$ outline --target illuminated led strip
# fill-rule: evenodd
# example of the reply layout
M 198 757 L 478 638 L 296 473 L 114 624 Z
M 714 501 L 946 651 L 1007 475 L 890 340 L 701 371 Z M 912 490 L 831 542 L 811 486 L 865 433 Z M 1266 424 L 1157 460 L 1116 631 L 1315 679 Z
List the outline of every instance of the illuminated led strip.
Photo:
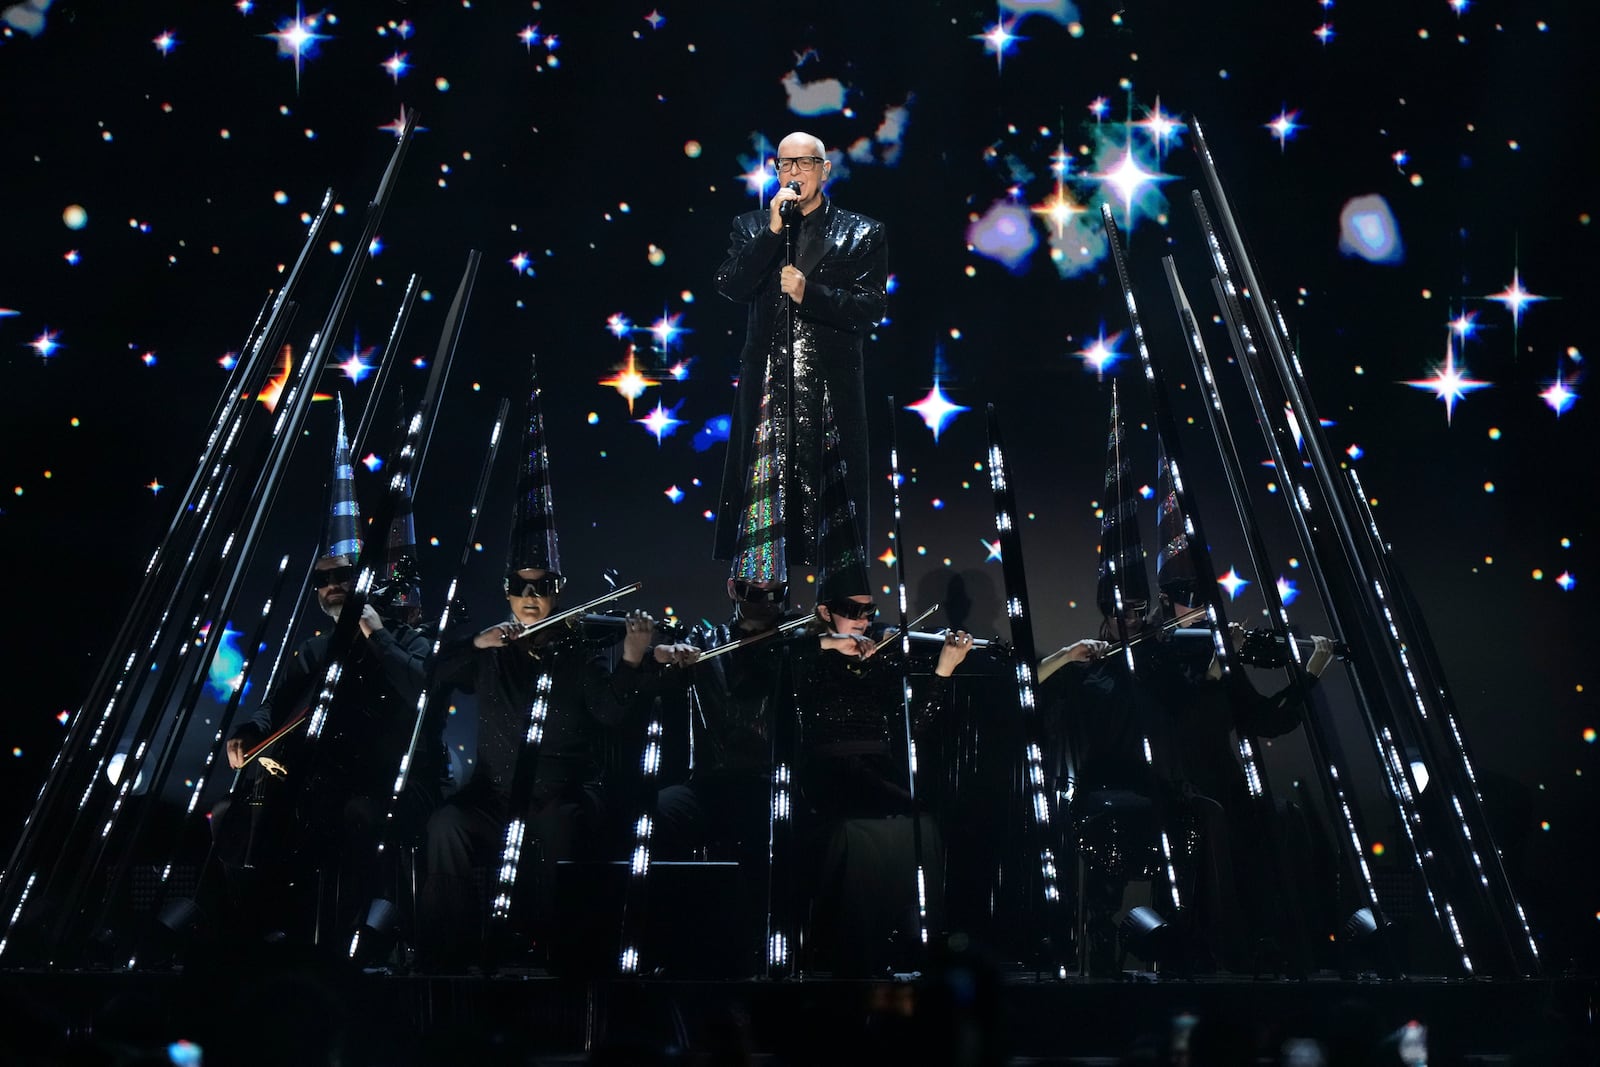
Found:
M 1039 840 L 1038 861 L 1044 899 L 1051 904 L 1061 900 L 1054 855 L 1048 843 L 1051 814 L 1041 746 L 1036 743 L 1024 742 L 1024 769 L 1030 809 Z M 988 457 L 991 485 L 996 497 L 996 528 L 1002 541 L 1002 559 L 1010 552 L 1013 558 L 1020 558 L 1020 547 L 1013 517 L 1014 505 L 1011 498 L 1003 449 L 991 436 Z M 1037 706 L 1033 668 L 1014 647 L 1012 651 L 1019 706 L 1025 716 L 1035 714 Z M 1018 595 L 1007 597 L 1006 608 L 1014 636 L 1019 625 L 1027 622 L 1027 609 Z
M 1240 314 L 1234 312 L 1240 296 L 1216 231 L 1196 192 L 1195 205 L 1216 274 L 1216 283 L 1227 297 L 1222 306 L 1229 325 L 1234 329 L 1249 360 L 1259 361 L 1259 354 L 1248 325 Z M 1327 783 L 1333 794 L 1352 849 L 1351 854 L 1360 873 L 1368 900 L 1381 911 L 1374 881 L 1366 857 L 1366 849 L 1357 826 L 1356 817 L 1345 791 L 1340 767 L 1331 752 L 1323 751 L 1322 762 L 1327 766 Z M 1265 436 L 1274 461 L 1277 477 L 1287 490 L 1287 497 L 1296 503 L 1290 510 L 1309 514 L 1312 509 L 1305 493 L 1296 483 L 1275 436 L 1267 429 Z M 1258 422 L 1264 418 L 1259 395 L 1251 390 Z M 1424 884 L 1432 901 L 1431 881 L 1424 874 Z M 1402 823 L 1406 822 L 1408 814 L 1402 802 L 1400 813 Z M 1282 621 L 1287 629 L 1288 615 L 1286 608 L 1282 613 Z M 1290 640 L 1290 649 L 1298 657 L 1298 647 Z M 1414 850 L 1421 867 L 1421 853 Z M 1307 530 L 1302 539 L 1309 543 Z
M 514 815 L 508 823 L 505 833 L 498 875 L 498 889 L 491 906 L 491 919 L 504 920 L 509 917 L 512 893 L 516 882 L 526 828 L 523 818 Z M 520 772 L 524 775 L 530 774 L 530 768 L 521 765 L 523 761 L 536 758 L 538 745 L 542 742 L 544 726 L 548 712 L 548 698 L 553 683 L 548 670 L 538 676 L 535 688 L 535 696 L 530 706 L 528 724 L 521 753 L 518 758 Z
M 474 540 L 478 519 L 509 409 L 509 401 L 502 398 L 491 431 L 490 440 L 469 514 L 469 522 L 459 566 L 464 568 Z M 430 688 L 425 685 L 418 698 L 410 743 L 401 759 L 385 818 L 385 827 L 393 824 L 401 797 L 408 783 L 412 762 L 419 743 L 431 700 Z M 438 625 L 438 634 L 432 646 L 432 656 L 437 658 L 452 620 L 460 578 L 459 573 L 450 581 Z M 380 834 L 378 849 L 379 854 L 385 851 L 388 837 Z M 391 348 L 401 323 L 398 318 L 390 342 Z M 408 443 L 417 431 L 408 431 Z M 417 278 L 413 275 L 410 283 L 414 286 Z M 414 417 L 412 427 L 419 426 Z
M 901 480 L 896 434 L 891 428 L 891 478 L 893 513 L 893 528 L 897 577 L 900 642 L 903 663 L 901 705 L 908 761 L 908 789 L 911 799 L 912 830 L 915 854 L 915 873 L 918 908 L 918 936 L 920 944 L 927 945 L 929 938 L 921 818 L 921 814 L 916 809 L 918 771 L 915 740 L 912 729 L 912 708 L 913 694 L 909 672 L 911 644 L 907 590 L 901 524 L 902 515 Z M 889 397 L 891 419 L 895 409 L 894 398 Z
M 651 815 L 647 810 L 638 816 L 634 824 L 634 842 L 629 865 L 630 880 L 628 890 L 630 896 L 642 890 L 650 866 L 651 850 L 650 843 L 654 827 Z M 653 795 L 652 783 L 656 780 L 661 766 L 663 728 L 659 720 L 652 720 L 647 727 L 645 744 L 640 760 L 646 795 Z M 640 966 L 641 955 L 631 929 L 634 909 L 628 905 L 632 902 L 625 899 L 623 918 L 623 944 L 619 953 L 619 969 L 624 974 L 637 974 Z
M 318 213 L 308 229 L 307 243 L 292 271 L 289 282 L 264 304 L 249 332 L 255 338 L 250 356 L 240 363 L 241 373 L 231 378 L 225 396 L 203 450 L 196 473 L 176 511 L 167 533 L 152 552 L 143 571 L 144 584 L 134 601 L 141 605 L 154 592 L 149 586 L 169 544 L 175 543 L 183 516 L 196 513 L 201 518 L 178 576 L 179 583 L 191 570 L 214 516 L 209 505 L 218 483 L 233 468 L 228 462 L 250 405 L 240 405 L 237 383 L 252 367 L 256 369 L 270 330 L 257 331 L 269 305 L 274 308 L 267 321 L 276 321 L 327 218 L 334 196 L 332 189 L 326 190 Z M 19 833 L 19 843 L 26 843 L 36 817 L 41 811 L 47 794 L 80 731 L 77 716 L 55 757 Z M 127 655 L 85 749 L 91 752 L 101 742 L 127 681 L 132 676 L 139 653 L 137 646 Z M 81 814 L 113 755 L 109 750 L 100 756 L 77 803 L 77 811 Z M 143 649 L 152 654 L 160 642 L 171 613 L 170 599 Z M 0 872 L 0 892 L 13 873 L 11 867 Z M 209 482 L 195 496 L 210 462 Z
M 1399 655 L 1407 683 L 1421 718 L 1426 722 L 1429 718 L 1425 700 L 1412 668 L 1408 645 L 1401 637 L 1383 585 L 1375 579 L 1372 587 L 1379 602 L 1394 645 Z M 1452 792 L 1451 800 L 1466 847 L 1478 874 L 1480 885 L 1493 893 L 1493 888 L 1476 840 L 1473 836 L 1459 796 Z M 1475 796 L 1481 804 L 1475 770 L 1455 717 L 1446 704 L 1441 713 L 1454 747 L 1454 754 L 1460 762 Z M 1373 541 L 1382 555 L 1387 555 L 1387 547 L 1379 531 L 1375 516 L 1365 502 L 1369 499 L 1357 473 L 1351 468 L 1350 477 L 1364 512 Z M 1538 947 L 1521 904 L 1507 883 L 1504 889 L 1515 912 L 1521 932 L 1535 961 L 1540 959 Z M 1409 787 L 1410 775 L 1409 766 L 1400 766 L 1394 775 Z
M 8 920 L 5 937 L 0 937 L 0 955 L 4 954 L 8 946 L 11 933 L 22 913 L 29 895 L 33 888 L 37 878 L 37 872 L 30 872 L 16 906 Z
M 769 815 L 769 869 L 775 864 L 779 831 L 792 833 L 793 806 L 791 796 L 792 774 L 788 764 L 777 762 L 772 770 Z M 791 964 L 790 935 L 781 929 L 772 929 L 776 921 L 769 901 L 769 924 L 767 942 L 767 962 L 770 976 L 780 976 Z

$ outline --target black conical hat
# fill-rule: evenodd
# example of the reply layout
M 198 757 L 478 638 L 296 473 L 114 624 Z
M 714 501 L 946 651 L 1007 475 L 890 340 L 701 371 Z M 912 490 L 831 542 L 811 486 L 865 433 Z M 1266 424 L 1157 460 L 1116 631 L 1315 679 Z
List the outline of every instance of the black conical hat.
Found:
M 1194 604 L 1198 583 L 1189 538 L 1189 526 L 1178 495 L 1178 483 L 1182 473 L 1175 475 L 1164 446 L 1158 443 L 1157 524 L 1159 543 L 1156 571 L 1158 588 L 1172 605 Z
M 1127 451 L 1116 386 L 1113 381 L 1110 426 L 1107 443 L 1106 473 L 1102 504 L 1100 556 L 1096 600 L 1103 616 L 1116 616 L 1116 590 L 1120 586 L 1123 608 L 1146 607 L 1150 599 L 1150 590 L 1138 520 L 1138 494 L 1132 483 L 1131 464 Z
M 558 543 L 554 517 L 548 454 L 536 367 L 530 363 L 530 390 L 520 469 L 516 492 L 506 572 L 524 569 L 539 569 L 560 574 Z
M 352 462 L 346 430 L 342 400 L 340 395 L 336 398 L 337 416 L 337 428 L 333 456 L 333 470 L 330 488 L 330 509 L 327 521 L 323 559 L 348 557 L 353 561 L 360 555 L 362 544 L 360 529 L 360 514 L 356 496 Z
M 821 512 L 818 528 L 818 553 L 817 600 L 823 603 L 855 595 L 872 595 L 868 560 L 854 504 L 847 489 L 846 464 L 841 449 L 830 396 L 825 385 L 823 399 L 823 438 Z
M 751 582 L 786 582 L 788 570 L 785 536 L 785 501 L 781 468 L 782 458 L 778 428 L 772 417 L 772 371 L 769 357 L 756 427 L 753 432 L 750 452 L 751 463 L 747 476 L 741 516 L 736 535 L 735 554 L 730 573 L 731 578 Z

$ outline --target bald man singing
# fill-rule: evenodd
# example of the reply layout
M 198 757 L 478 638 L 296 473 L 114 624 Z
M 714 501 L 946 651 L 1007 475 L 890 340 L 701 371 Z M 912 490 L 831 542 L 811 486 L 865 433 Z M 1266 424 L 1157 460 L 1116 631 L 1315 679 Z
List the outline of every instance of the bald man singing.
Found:
M 885 317 L 888 268 L 885 228 L 880 222 L 836 206 L 825 193 L 833 165 L 820 138 L 798 131 L 782 138 L 774 163 L 779 188 L 765 209 L 748 212 L 734 219 L 729 251 L 717 274 L 717 289 L 728 299 L 747 304 L 747 330 L 741 357 L 738 394 L 728 440 L 714 556 L 732 560 L 744 490 L 751 462 L 750 448 L 765 382 L 772 382 L 772 415 L 780 427 L 791 427 L 785 494 L 786 539 L 792 564 L 814 564 L 818 515 L 823 395 L 827 389 L 840 435 L 850 495 L 860 509 L 861 529 L 871 531 L 867 510 L 870 493 L 863 359 L 864 338 Z M 789 352 L 786 316 L 793 314 L 793 353 Z

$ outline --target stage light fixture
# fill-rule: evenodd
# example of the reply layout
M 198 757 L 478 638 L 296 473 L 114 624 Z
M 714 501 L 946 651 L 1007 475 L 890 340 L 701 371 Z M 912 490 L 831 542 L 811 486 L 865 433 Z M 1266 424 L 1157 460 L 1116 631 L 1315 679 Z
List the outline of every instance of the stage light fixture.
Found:
M 147 948 L 136 957 L 142 966 L 165 967 L 173 965 L 196 939 L 201 925 L 202 913 L 194 900 L 183 897 L 175 897 L 166 901 L 155 915 L 150 931 Z
M 1359 909 L 1346 919 L 1343 928 L 1343 939 L 1348 943 L 1358 943 L 1375 934 L 1378 929 L 1378 923 L 1374 913 L 1370 907 L 1364 907 Z
M 1175 938 L 1175 932 L 1169 923 L 1153 908 L 1141 906 L 1130 910 L 1121 923 L 1121 946 L 1124 954 L 1131 954 L 1151 964 L 1170 957 Z
M 350 959 L 359 966 L 372 966 L 387 958 L 393 951 L 399 940 L 400 913 L 396 903 L 386 899 L 378 898 L 371 901 L 360 923 L 351 938 L 348 954 Z
M 1343 923 L 1338 936 L 1341 959 L 1340 970 L 1347 976 L 1371 970 L 1386 977 L 1394 977 L 1396 968 L 1388 935 L 1392 925 L 1368 905 L 1353 912 Z

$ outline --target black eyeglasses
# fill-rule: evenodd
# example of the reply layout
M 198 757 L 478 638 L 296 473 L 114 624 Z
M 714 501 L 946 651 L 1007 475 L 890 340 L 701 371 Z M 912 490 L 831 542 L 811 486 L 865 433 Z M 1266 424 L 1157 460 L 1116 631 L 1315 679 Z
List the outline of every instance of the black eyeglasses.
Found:
M 847 599 L 839 601 L 826 603 L 831 613 L 837 617 L 854 620 L 865 619 L 870 621 L 878 618 L 879 608 L 875 603 L 861 603 Z
M 337 566 L 333 568 L 314 570 L 311 579 L 311 586 L 315 589 L 320 589 L 330 584 L 345 584 L 354 581 L 357 569 L 353 566 Z
M 755 583 L 736 579 L 732 581 L 734 594 L 738 600 L 748 603 L 780 603 L 788 600 L 788 585 L 784 583 L 771 588 L 762 588 Z
M 808 173 L 827 161 L 823 157 L 813 156 L 803 156 L 799 157 L 778 157 L 775 161 L 775 168 L 780 174 L 793 172 Z
M 557 574 L 547 574 L 541 578 L 531 579 L 521 576 L 515 572 L 509 572 L 505 579 L 505 588 L 508 596 L 525 598 L 532 597 L 549 598 L 560 592 L 566 581 L 564 576 Z

